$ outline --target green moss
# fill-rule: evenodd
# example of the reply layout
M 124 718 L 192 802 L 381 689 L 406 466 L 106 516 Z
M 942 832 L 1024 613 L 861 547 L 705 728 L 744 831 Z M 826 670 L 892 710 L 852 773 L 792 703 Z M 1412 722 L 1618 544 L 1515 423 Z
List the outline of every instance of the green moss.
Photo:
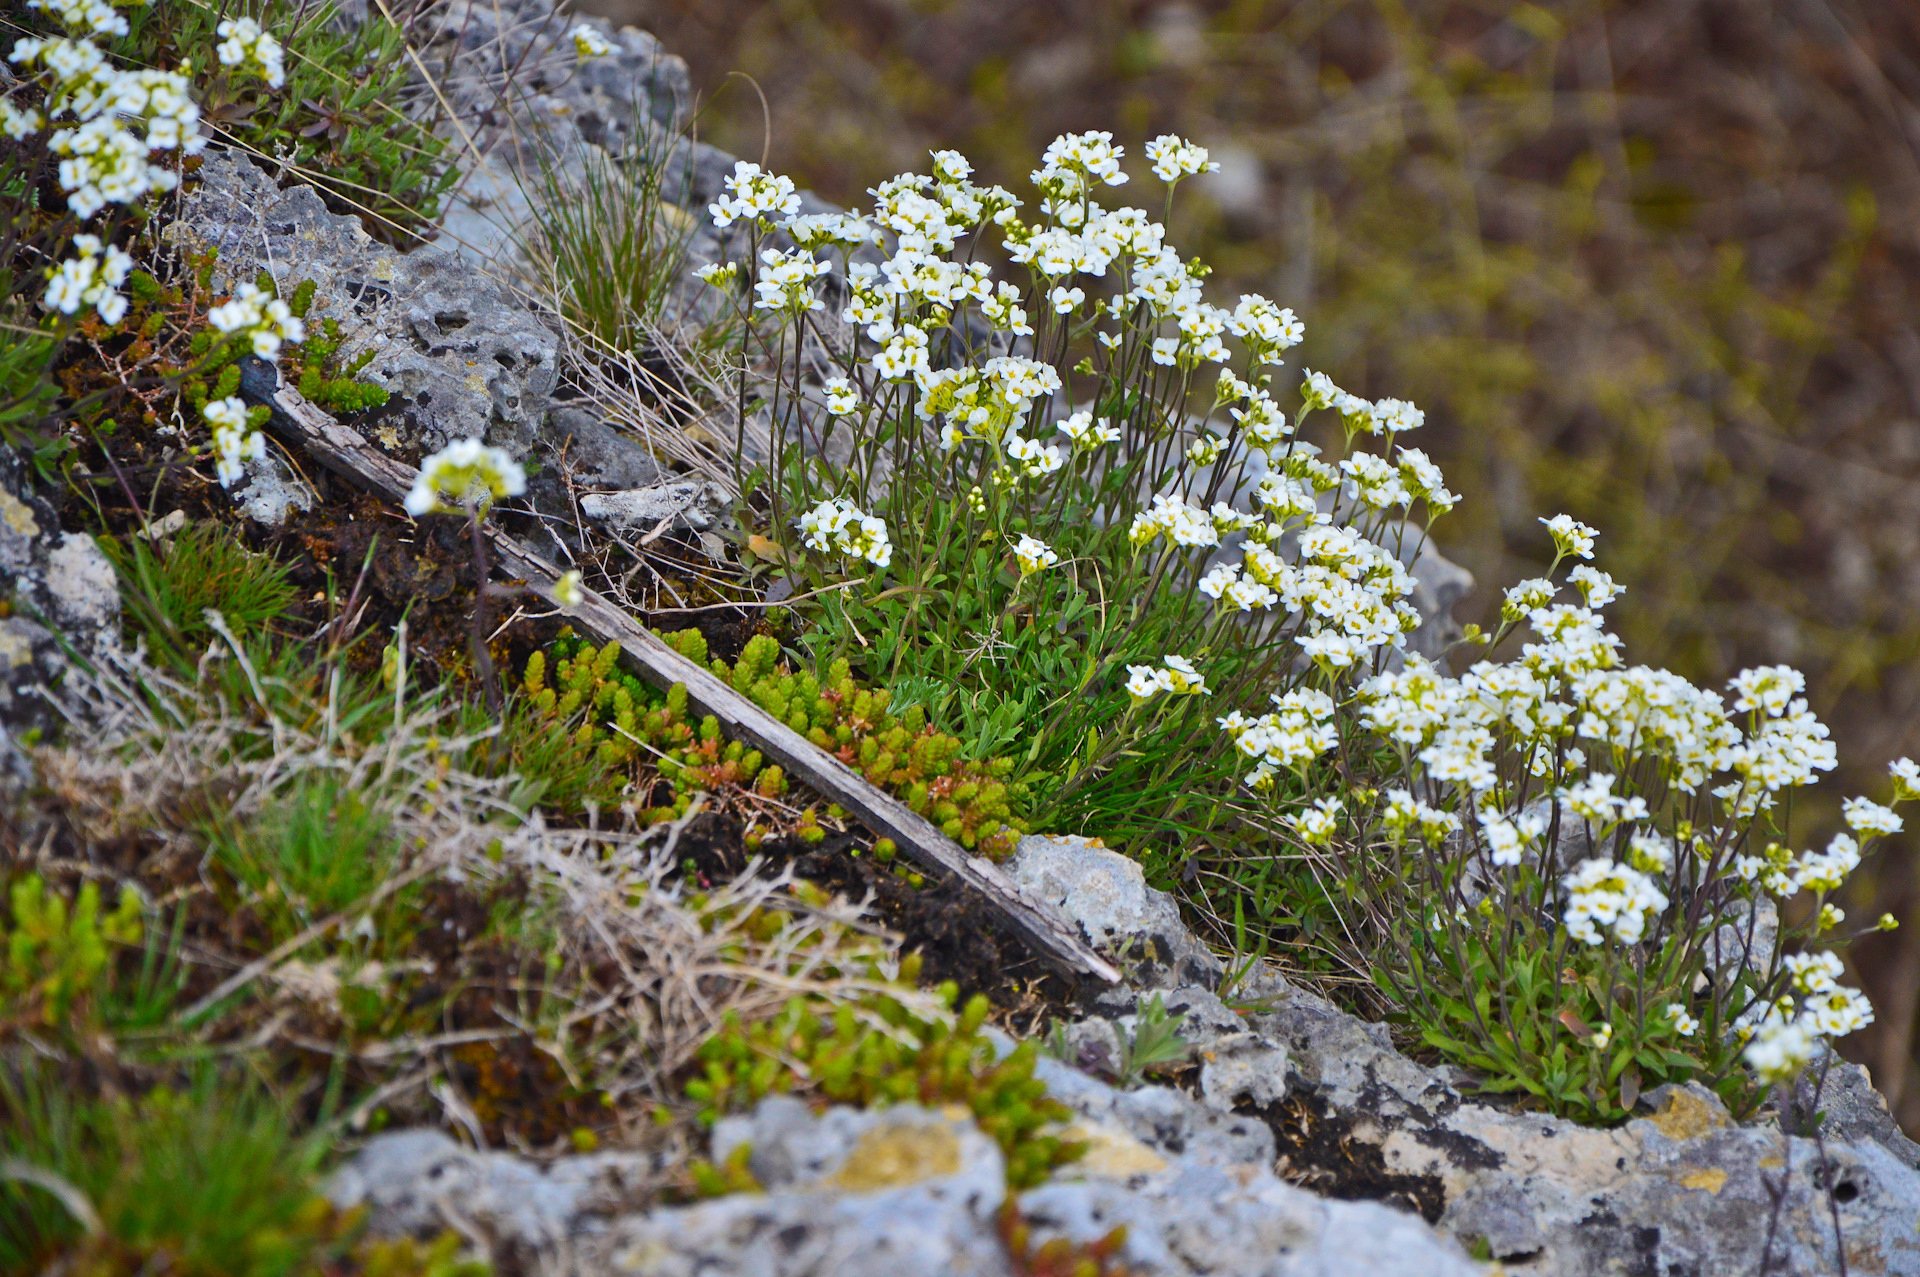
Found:
M 830 1009 L 822 1003 L 795 998 L 773 1019 L 748 1027 L 730 1014 L 721 1028 L 698 1052 L 704 1071 L 686 1086 L 687 1095 L 701 1104 L 703 1120 L 748 1107 L 770 1093 L 805 1092 L 838 1103 L 866 1106 L 913 1102 L 932 1107 L 958 1103 L 971 1110 L 980 1128 L 1002 1146 L 1010 1187 L 1029 1188 L 1084 1152 L 1084 1145 L 1066 1140 L 1052 1130 L 1073 1116 L 1065 1106 L 1047 1096 L 1045 1084 L 1033 1076 L 1038 1049 L 1028 1041 L 1003 1058 L 981 1030 L 990 1007 L 984 995 L 975 995 L 955 1017 L 921 1016 L 896 997 L 874 994 Z M 939 988 L 941 1001 L 950 1006 L 958 991 L 950 981 Z M 909 983 L 918 965 L 902 972 Z

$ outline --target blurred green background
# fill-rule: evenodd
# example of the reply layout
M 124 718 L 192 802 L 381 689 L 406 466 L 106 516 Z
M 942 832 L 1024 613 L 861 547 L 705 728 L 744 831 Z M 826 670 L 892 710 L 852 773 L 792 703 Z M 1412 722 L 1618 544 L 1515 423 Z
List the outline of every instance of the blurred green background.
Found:
M 649 29 L 689 62 L 703 104 L 700 137 L 787 174 L 840 204 L 869 204 L 864 189 L 951 146 L 1017 192 L 1046 142 L 1060 132 L 1109 128 L 1135 161 L 1146 138 L 1172 130 L 1209 146 L 1223 171 L 1182 187 L 1174 241 L 1215 264 L 1220 295 L 1259 290 L 1301 313 L 1309 333 L 1296 365 L 1326 370 L 1356 394 L 1412 398 L 1428 412 L 1425 445 L 1466 499 L 1437 529 L 1439 544 L 1482 583 L 1459 617 L 1485 618 L 1502 584 L 1537 571 L 1550 550 L 1537 516 L 1565 510 L 1603 530 L 1598 563 L 1630 587 L 1611 611 L 1632 658 L 1717 684 L 1745 665 L 1788 661 L 1807 671 L 1816 710 L 1834 727 L 1844 765 L 1794 817 L 1799 844 L 1826 837 L 1845 793 L 1885 794 L 1884 763 L 1920 741 L 1920 4 L 1854 0 L 1664 0 L 1534 4 L 1495 0 L 1313 0 L 1231 3 L 980 0 L 589 0 L 580 7 Z M 1862 871 L 1847 909 L 1862 924 L 1890 910 L 1910 926 L 1856 944 L 1853 957 L 1881 1019 L 1846 1048 L 1870 1068 L 1908 1130 L 1919 1132 L 1920 897 L 1910 834 Z

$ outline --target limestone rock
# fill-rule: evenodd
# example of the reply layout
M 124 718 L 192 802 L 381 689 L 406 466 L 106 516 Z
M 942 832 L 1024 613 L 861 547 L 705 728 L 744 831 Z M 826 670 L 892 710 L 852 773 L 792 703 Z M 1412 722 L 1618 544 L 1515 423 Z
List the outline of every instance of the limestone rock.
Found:
M 744 1141 L 754 1149 L 749 1164 L 770 1192 L 731 1196 L 693 1206 L 623 1216 L 580 1244 L 575 1272 L 648 1274 L 657 1277 L 752 1275 L 759 1277 L 886 1277 L 910 1273 L 999 1276 L 1010 1271 L 993 1223 L 1005 1196 L 1003 1163 L 998 1147 L 965 1117 L 950 1117 L 909 1105 L 880 1111 L 834 1108 L 815 1119 L 799 1101 L 770 1098 L 716 1139 L 716 1156 Z
M 85 659 L 119 643 L 120 602 L 115 571 L 90 536 L 61 531 L 53 508 L 33 490 L 28 462 L 11 448 L 0 446 L 0 791 L 8 790 L 30 777 L 30 769 L 17 741 L 24 732 L 53 730 L 57 719 L 43 693 L 66 666 L 69 650 Z
M 1435 1234 L 1417 1218 L 1375 1203 L 1330 1201 L 1279 1180 L 1262 1166 L 1225 1167 L 1190 1161 L 1140 1184 L 1124 1185 L 1097 1179 L 1051 1183 L 1020 1195 L 1020 1208 L 1036 1235 L 1089 1242 L 1124 1224 L 1128 1234 L 1119 1258 L 1135 1273 L 1156 1275 L 1217 1274 L 1235 1277 L 1469 1277 L 1483 1272 L 1455 1244 Z
M 297 185 L 284 190 L 249 160 L 231 153 L 210 152 L 180 198 L 180 217 L 163 231 L 164 240 L 187 251 L 220 250 L 213 286 L 222 291 L 269 268 L 285 293 L 307 278 L 318 285 L 307 323 L 337 320 L 344 339 L 337 356 L 345 362 L 370 349 L 375 356 L 362 375 L 390 391 L 390 401 L 355 422 L 372 441 L 389 448 L 431 451 L 457 438 L 478 437 L 524 457 L 542 426 L 558 373 L 558 338 L 506 289 L 446 251 L 429 247 L 402 254 L 369 238 L 355 218 L 331 214 L 313 188 Z
M 1598 1272 L 1756 1272 L 1774 1192 L 1781 1193 L 1774 1272 L 1836 1272 L 1833 1226 L 1813 1140 L 1784 1137 L 1768 1124 L 1736 1125 L 1714 1095 L 1697 1085 L 1658 1088 L 1641 1100 L 1650 1113 L 1609 1131 L 1462 1096 L 1445 1073 L 1420 1066 L 1393 1050 L 1383 1029 L 1348 1016 L 1308 993 L 1297 991 L 1273 1012 L 1249 1017 L 1254 1028 L 1288 1046 L 1296 1088 L 1334 1121 L 1348 1147 L 1376 1150 L 1379 1181 L 1399 1183 L 1416 1199 L 1437 1205 L 1431 1216 L 1441 1230 L 1539 1274 L 1566 1277 Z M 1920 1235 L 1912 1223 L 1920 1204 L 1920 1172 L 1880 1139 L 1889 1134 L 1857 1094 L 1858 1077 L 1830 1083 L 1835 1106 L 1858 1124 L 1826 1139 L 1851 1271 L 1920 1274 Z M 1879 1136 L 1848 1139 L 1856 1131 Z
M 1190 985 L 1217 987 L 1225 966 L 1186 928 L 1171 897 L 1146 885 L 1140 864 L 1091 840 L 1075 837 L 1027 836 L 1003 867 L 1020 886 L 1061 908 L 1094 946 L 1116 955 L 1132 987 L 1169 989 Z
M 549 415 L 546 433 L 552 447 L 578 481 L 596 489 L 631 490 L 651 487 L 667 479 L 667 472 L 646 448 L 630 434 L 613 427 L 579 406 L 555 405 Z
M 659 1168 L 644 1154 L 608 1153 L 562 1158 L 544 1170 L 517 1156 L 469 1150 L 437 1130 L 417 1129 L 379 1134 L 334 1174 L 325 1191 L 338 1208 L 366 1207 L 374 1235 L 431 1237 L 451 1227 L 487 1242 L 497 1256 L 526 1260 L 553 1253 L 596 1217 L 618 1209 L 655 1176 Z

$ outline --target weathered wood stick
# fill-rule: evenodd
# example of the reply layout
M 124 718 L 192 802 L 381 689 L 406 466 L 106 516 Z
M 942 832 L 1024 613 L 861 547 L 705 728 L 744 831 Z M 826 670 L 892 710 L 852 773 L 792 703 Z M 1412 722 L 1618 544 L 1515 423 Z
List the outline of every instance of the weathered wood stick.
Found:
M 991 861 L 969 853 L 929 821 L 760 708 L 702 666 L 686 658 L 602 596 L 582 588 L 583 601 L 565 610 L 571 621 L 601 642 L 616 641 L 649 681 L 663 687 L 684 683 L 691 701 L 717 719 L 728 736 L 748 742 L 779 763 L 786 771 L 857 817 L 868 828 L 891 839 L 924 869 L 954 877 L 976 891 L 1047 963 L 1068 973 L 1118 984 L 1119 972 L 1086 944 L 1073 924 L 1048 903 L 1028 895 Z M 358 432 L 332 418 L 289 387 L 273 385 L 273 373 L 250 360 L 241 384 L 243 394 L 274 409 L 272 425 L 336 473 L 398 502 L 412 488 L 416 472 L 370 445 Z M 504 568 L 550 604 L 560 569 L 502 530 L 489 528 L 490 545 Z

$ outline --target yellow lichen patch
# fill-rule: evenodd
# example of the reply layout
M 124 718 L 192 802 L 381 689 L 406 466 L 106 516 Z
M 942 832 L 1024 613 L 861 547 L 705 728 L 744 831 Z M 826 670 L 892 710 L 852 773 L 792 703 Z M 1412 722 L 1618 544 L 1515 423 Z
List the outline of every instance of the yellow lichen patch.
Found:
M 1693 1091 L 1683 1088 L 1677 1088 L 1668 1094 L 1662 1106 L 1650 1119 L 1663 1135 L 1677 1143 L 1694 1139 L 1730 1125 L 1725 1111 Z
M 871 1192 L 911 1185 L 928 1179 L 954 1174 L 960 1169 L 959 1138 L 948 1125 L 897 1125 L 879 1127 L 863 1135 L 839 1171 L 825 1181 L 826 1186 L 853 1192 Z
M 1094 1177 L 1121 1179 L 1158 1172 L 1166 1167 L 1166 1161 L 1129 1133 L 1105 1124 L 1075 1124 L 1063 1133 L 1066 1139 L 1087 1144 L 1086 1152 L 1076 1164 L 1078 1169 Z
M 0 521 L 15 533 L 25 537 L 37 536 L 41 530 L 29 507 L 9 492 L 0 488 Z
M 0 630 L 0 670 L 26 666 L 32 662 L 32 646 L 21 636 L 9 630 Z
M 1719 1168 L 1702 1168 L 1690 1172 L 1680 1178 L 1679 1183 L 1686 1188 L 1704 1191 L 1716 1195 L 1724 1186 L 1728 1178 L 1727 1172 Z

